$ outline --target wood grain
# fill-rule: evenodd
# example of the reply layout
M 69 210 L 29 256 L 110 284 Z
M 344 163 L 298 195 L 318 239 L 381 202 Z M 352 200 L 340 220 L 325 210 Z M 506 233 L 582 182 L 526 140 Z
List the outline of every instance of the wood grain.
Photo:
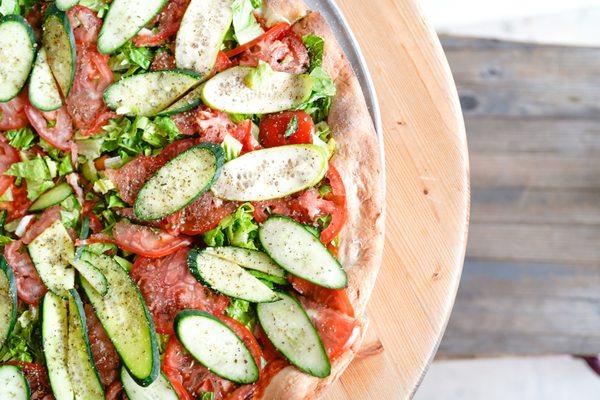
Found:
M 571 354 L 596 354 L 600 352 L 600 311 L 598 307 L 600 276 L 600 77 L 600 49 L 537 45 L 443 36 L 442 41 L 456 80 L 465 115 L 472 169 L 473 200 L 467 260 L 455 308 L 438 355 L 442 357 L 468 357 L 494 355 L 566 353 Z
M 469 196 L 468 163 L 464 127 L 458 99 L 449 69 L 436 36 L 424 20 L 413 0 L 372 0 L 366 8 L 363 1 L 353 0 L 339 3 L 361 45 L 378 91 L 382 113 L 387 164 L 387 220 L 384 262 L 376 287 L 368 307 L 370 326 L 365 348 L 380 344 L 384 347 L 381 353 L 355 360 L 337 384 L 325 395 L 325 399 L 401 399 L 410 397 L 435 352 L 450 313 L 460 276 L 464 255 L 468 221 Z

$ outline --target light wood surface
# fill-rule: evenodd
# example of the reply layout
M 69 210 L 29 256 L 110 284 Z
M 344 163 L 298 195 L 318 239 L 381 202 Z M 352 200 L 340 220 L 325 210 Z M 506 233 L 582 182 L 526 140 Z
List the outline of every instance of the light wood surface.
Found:
M 600 48 L 567 47 L 443 36 L 442 42 L 456 81 L 465 116 L 472 168 L 472 207 L 470 235 L 464 272 L 455 307 L 437 356 L 443 357 L 463 357 L 520 354 L 600 354 L 600 290 L 600 106 Z
M 456 90 L 439 42 L 412 0 L 372 0 L 367 8 L 361 0 L 338 1 L 360 43 L 376 85 L 382 110 L 386 151 L 387 189 L 387 210 L 385 259 L 368 310 L 370 325 L 364 357 L 355 360 L 337 384 L 325 395 L 325 399 L 403 399 L 411 396 L 435 352 L 451 311 L 463 264 L 468 224 L 469 197 L 468 159 L 464 127 Z

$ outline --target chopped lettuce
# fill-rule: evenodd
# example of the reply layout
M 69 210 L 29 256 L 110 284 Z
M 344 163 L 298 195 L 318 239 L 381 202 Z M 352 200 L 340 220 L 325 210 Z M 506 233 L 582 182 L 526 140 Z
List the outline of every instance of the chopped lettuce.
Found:
M 152 49 L 148 47 L 137 47 L 130 41 L 121 47 L 121 49 L 109 59 L 109 67 L 115 72 L 122 73 L 122 76 L 129 76 L 141 71 L 142 70 L 148 70 L 154 57 L 154 53 Z
M 0 3 L 0 13 L 4 15 L 17 14 L 22 16 L 26 16 L 35 4 L 42 0 L 2 0 Z
M 333 157 L 336 147 L 336 142 L 332 136 L 331 131 L 329 126 L 326 121 L 322 121 L 315 125 L 316 133 L 313 133 L 313 143 L 322 147 L 328 152 L 329 158 Z
M 322 67 L 316 67 L 309 73 L 314 82 L 311 94 L 308 100 L 296 108 L 302 110 L 303 110 L 310 114 L 314 122 L 318 123 L 325 120 L 329 113 L 333 97 L 336 92 L 336 87 L 332 80 Z
M 206 232 L 203 236 L 204 241 L 207 246 L 219 246 L 230 245 L 252 249 L 257 249 L 256 242 L 258 231 L 258 226 L 253 217 L 254 207 L 249 203 L 244 203 L 237 209 L 235 213 L 223 219 L 217 227 L 210 231 Z
M 0 363 L 11 361 L 40 362 L 44 359 L 41 346 L 41 334 L 39 320 L 39 310 L 32 306 L 20 315 L 11 334 L 7 339 L 4 345 L 0 350 Z
M 323 59 L 324 47 L 325 43 L 323 38 L 321 36 L 309 34 L 302 37 L 303 42 L 307 49 L 309 54 L 310 60 L 310 71 L 317 67 L 321 67 Z
M 240 155 L 243 147 L 242 143 L 240 142 L 231 135 L 227 134 L 224 139 L 221 145 L 224 150 L 225 156 L 225 160 L 226 162 L 236 158 Z
M 88 8 L 96 12 L 99 18 L 103 18 L 107 11 L 108 11 L 110 0 L 79 0 L 79 4 Z
M 77 149 L 79 156 L 83 156 L 87 160 L 93 160 L 99 157 L 102 152 L 102 148 L 104 141 L 104 137 L 95 137 L 82 140 L 76 140 Z M 113 119 L 108 124 L 112 123 Z
M 225 311 L 226 315 L 236 320 L 241 323 L 245 326 L 251 331 L 253 330 L 257 320 L 256 318 L 256 314 L 254 310 L 249 302 L 244 300 L 232 298 L 229 305 Z
M 31 180 L 49 180 L 56 176 L 56 165 L 50 160 L 43 157 L 38 157 L 33 159 L 12 164 L 4 174 Z
M 233 27 L 238 44 L 246 44 L 264 33 L 264 31 L 257 21 L 254 15 L 254 3 L 250 0 L 233 0 L 231 6 L 233 14 Z
M 20 128 L 22 129 L 11 130 L 6 132 L 5 135 L 8 140 L 10 145 L 15 148 L 20 150 L 24 150 L 30 148 L 34 143 L 36 135 L 35 135 L 30 127 Z
M 76 228 L 77 224 L 78 224 L 81 211 L 81 206 L 74 195 L 71 195 L 61 202 L 61 206 L 62 208 L 60 213 L 61 217 L 61 221 L 65 227 L 70 228 Z
M 273 71 L 270 65 L 264 61 L 260 60 L 258 66 L 250 71 L 244 78 L 244 83 L 247 87 L 251 89 L 255 89 L 259 88 L 264 84 L 272 77 Z
M 215 397 L 213 392 L 202 392 L 200 396 L 199 395 L 198 400 L 214 400 Z
M 114 184 L 111 180 L 107 179 L 99 179 L 94 182 L 93 189 L 94 191 L 102 194 L 106 194 L 110 191 L 115 189 L 115 185 Z
M 38 198 L 39 196 L 53 187 L 54 187 L 54 183 L 51 181 L 47 181 L 27 180 L 27 195 L 28 199 L 32 201 Z

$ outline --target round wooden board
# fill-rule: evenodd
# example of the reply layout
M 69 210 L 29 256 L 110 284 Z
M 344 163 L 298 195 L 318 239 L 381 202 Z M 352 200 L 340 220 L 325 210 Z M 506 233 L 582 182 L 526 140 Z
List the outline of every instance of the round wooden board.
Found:
M 447 62 L 435 33 L 427 23 L 414 0 L 372 0 L 367 4 L 360 0 L 337 0 L 360 44 L 376 86 L 383 119 L 387 180 L 387 203 L 386 236 L 384 262 L 368 308 L 370 324 L 361 357 L 357 357 L 342 377 L 325 395 L 324 399 L 401 399 L 411 397 L 434 355 L 451 312 L 463 265 L 468 227 L 469 205 L 469 167 L 464 124 L 456 90 Z

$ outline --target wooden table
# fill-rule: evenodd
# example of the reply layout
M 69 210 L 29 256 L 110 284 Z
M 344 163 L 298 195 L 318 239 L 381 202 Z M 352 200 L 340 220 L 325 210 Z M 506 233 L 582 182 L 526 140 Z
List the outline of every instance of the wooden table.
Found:
M 385 258 L 368 310 L 371 323 L 363 357 L 355 361 L 341 379 L 326 395 L 326 399 L 398 399 L 410 397 L 435 352 L 452 308 L 463 264 L 469 212 L 469 192 L 468 161 L 464 127 L 457 95 L 447 63 L 437 38 L 412 0 L 372 0 L 367 8 L 361 0 L 346 0 L 338 2 L 360 42 L 378 91 L 382 113 L 387 164 L 387 230 Z

